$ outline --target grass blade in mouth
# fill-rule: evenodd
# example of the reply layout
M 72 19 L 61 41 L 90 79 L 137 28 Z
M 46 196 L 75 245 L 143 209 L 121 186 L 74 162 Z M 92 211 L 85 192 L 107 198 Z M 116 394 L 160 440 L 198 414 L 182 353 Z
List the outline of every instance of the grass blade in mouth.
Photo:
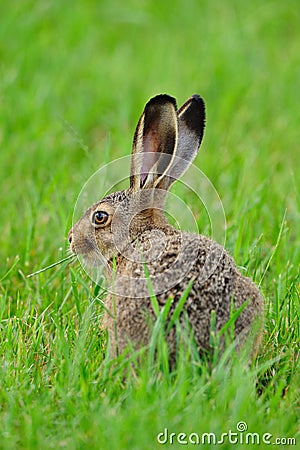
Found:
M 76 256 L 75 254 L 72 254 L 46 267 L 28 275 L 27 274 L 27 278 L 34 276 L 43 272 L 54 267 L 63 263 L 64 262 L 69 260 L 70 263 Z

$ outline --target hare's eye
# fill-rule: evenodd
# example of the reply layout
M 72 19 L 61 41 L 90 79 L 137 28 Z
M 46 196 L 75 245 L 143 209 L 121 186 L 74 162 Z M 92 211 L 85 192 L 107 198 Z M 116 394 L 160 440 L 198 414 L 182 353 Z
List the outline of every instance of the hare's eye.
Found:
M 92 216 L 92 221 L 93 225 L 98 226 L 102 226 L 106 225 L 107 221 L 108 221 L 109 215 L 107 212 L 103 211 L 95 211 Z

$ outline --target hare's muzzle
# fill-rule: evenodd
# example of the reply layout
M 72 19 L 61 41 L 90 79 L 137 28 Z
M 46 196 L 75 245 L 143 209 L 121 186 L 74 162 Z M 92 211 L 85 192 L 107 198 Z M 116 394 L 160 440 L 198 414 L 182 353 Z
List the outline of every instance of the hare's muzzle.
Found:
M 71 228 L 68 234 L 68 240 L 71 245 L 73 238 L 73 228 Z

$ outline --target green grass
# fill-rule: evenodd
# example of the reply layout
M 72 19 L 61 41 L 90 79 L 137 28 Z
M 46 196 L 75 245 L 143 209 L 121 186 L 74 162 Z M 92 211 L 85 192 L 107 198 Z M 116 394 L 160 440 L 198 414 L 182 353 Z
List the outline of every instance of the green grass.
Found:
M 0 170 L 1 180 L 0 285 L 1 362 L 0 369 L 0 449 L 139 449 L 161 448 L 155 437 L 166 428 L 172 433 L 236 432 L 236 423 L 246 421 L 249 432 L 271 433 L 274 437 L 297 437 L 299 445 L 299 325 L 299 271 L 300 253 L 299 230 L 300 183 L 299 174 L 300 11 L 298 1 L 198 1 L 168 0 L 161 2 L 132 0 L 128 1 L 41 2 L 12 0 L 0 2 Z M 104 295 L 76 266 L 60 266 L 29 279 L 25 275 L 65 257 L 67 246 L 66 238 L 77 197 L 84 183 L 97 168 L 109 161 L 129 154 L 134 127 L 146 101 L 153 95 L 162 92 L 173 94 L 181 104 L 194 92 L 200 93 L 207 103 L 207 126 L 204 142 L 196 163 L 214 184 L 224 206 L 227 221 L 226 246 L 244 272 L 255 279 L 265 296 L 266 316 L 262 349 L 249 370 L 244 358 L 214 361 L 212 365 L 200 361 L 187 348 L 183 349 L 176 372 L 170 373 L 165 365 L 151 364 L 147 359 L 135 370 L 122 358 L 114 365 L 105 350 L 105 334 L 101 328 Z M 208 230 L 205 218 L 198 214 L 198 204 L 192 200 L 191 208 L 204 231 Z M 184 197 L 188 195 L 177 185 L 173 189 Z M 177 442 L 165 448 L 182 448 Z M 250 447 L 240 443 L 233 446 L 242 449 Z M 233 448 L 227 441 L 222 448 Z

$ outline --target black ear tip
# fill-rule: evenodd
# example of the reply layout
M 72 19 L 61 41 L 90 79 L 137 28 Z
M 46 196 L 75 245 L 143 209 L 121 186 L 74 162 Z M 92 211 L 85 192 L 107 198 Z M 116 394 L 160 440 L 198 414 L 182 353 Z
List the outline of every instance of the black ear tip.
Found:
M 148 101 L 146 106 L 163 105 L 167 103 L 170 103 L 174 105 L 175 109 L 177 108 L 176 99 L 173 97 L 167 94 L 159 94 L 153 97 Z
M 201 97 L 197 94 L 195 94 L 191 97 L 196 107 L 197 112 L 196 114 L 198 117 L 199 122 L 202 123 L 202 126 L 205 127 L 206 116 L 206 112 L 205 103 L 202 97 Z
M 190 131 L 192 131 L 202 139 L 202 137 L 205 125 L 206 118 L 205 109 L 205 104 L 203 99 L 198 94 L 194 94 L 188 99 L 184 105 L 179 109 L 178 114 L 180 119 L 185 122 L 188 127 Z

